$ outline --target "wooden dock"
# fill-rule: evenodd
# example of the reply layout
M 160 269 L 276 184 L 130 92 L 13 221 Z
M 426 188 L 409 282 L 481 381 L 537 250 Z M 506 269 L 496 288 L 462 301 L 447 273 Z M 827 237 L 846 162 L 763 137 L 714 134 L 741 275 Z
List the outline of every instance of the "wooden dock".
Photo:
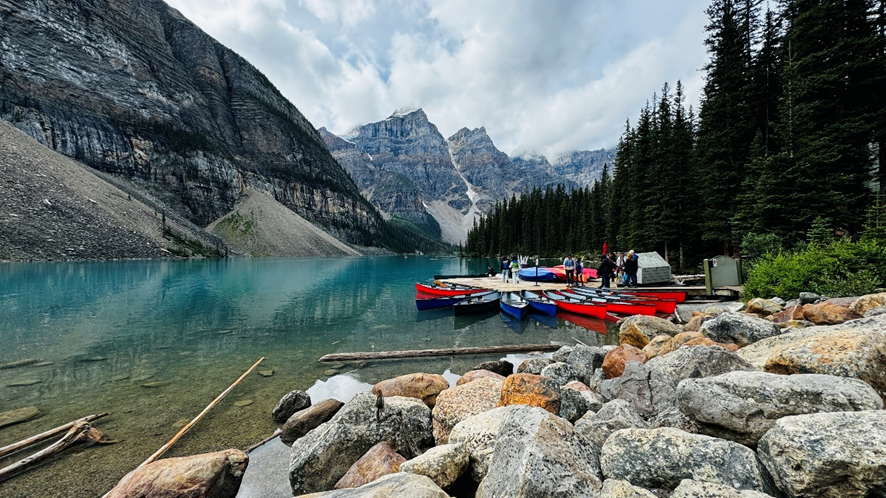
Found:
M 522 290 L 561 290 L 566 288 L 566 284 L 559 282 L 534 282 L 521 280 L 517 283 L 503 282 L 501 276 L 499 275 L 494 277 L 464 278 L 457 278 L 441 279 L 441 281 L 451 283 L 491 289 L 500 292 L 518 292 Z M 653 286 L 649 285 L 630 289 L 640 291 L 683 291 L 690 295 L 706 295 L 706 286 L 670 285 L 659 285 Z M 589 288 L 598 288 L 602 282 L 598 279 L 584 284 Z M 611 290 L 630 290 L 625 287 L 620 287 L 613 282 L 611 286 Z M 727 290 L 738 292 L 741 288 L 730 288 Z

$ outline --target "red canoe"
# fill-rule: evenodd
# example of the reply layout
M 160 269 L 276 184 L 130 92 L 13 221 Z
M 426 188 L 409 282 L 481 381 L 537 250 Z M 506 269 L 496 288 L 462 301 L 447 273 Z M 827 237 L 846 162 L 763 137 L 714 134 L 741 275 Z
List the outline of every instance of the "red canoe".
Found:
M 572 299 L 557 293 L 544 292 L 545 296 L 553 300 L 557 301 L 557 307 L 561 310 L 581 315 L 590 316 L 601 319 L 605 317 L 609 305 L 605 303 L 598 303 L 587 301 L 583 301 Z
M 607 332 L 606 320 L 601 319 L 558 310 L 556 315 L 557 317 L 581 327 L 605 335 Z
M 476 288 L 451 284 L 441 284 L 435 283 L 431 285 L 424 284 L 416 282 L 416 286 L 417 294 L 422 294 L 434 296 L 452 296 L 464 294 L 469 294 L 486 291 L 489 289 Z
M 619 291 L 620 294 L 631 295 L 645 297 L 651 297 L 656 299 L 673 300 L 677 303 L 683 303 L 686 298 L 686 293 L 682 291 Z

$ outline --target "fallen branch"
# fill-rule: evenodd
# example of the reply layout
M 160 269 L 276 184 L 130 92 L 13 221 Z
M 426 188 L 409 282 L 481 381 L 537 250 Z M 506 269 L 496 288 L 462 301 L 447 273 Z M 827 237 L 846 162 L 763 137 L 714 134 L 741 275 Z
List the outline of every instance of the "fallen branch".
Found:
M 152 462 L 158 458 L 166 451 L 193 426 L 226 395 L 244 378 L 258 366 L 264 359 L 265 359 L 263 356 L 245 372 L 232 384 L 220 394 L 193 419 L 185 426 L 168 442 L 136 468 L 140 468 Z
M 367 360 L 386 359 L 394 359 L 428 357 L 483 354 L 494 353 L 510 353 L 540 351 L 555 351 L 561 347 L 560 345 L 546 344 L 538 345 L 516 345 L 433 349 L 401 351 L 341 353 L 327 354 L 320 358 L 320 362 Z
M 57 434 L 69 429 L 79 422 L 92 422 L 108 415 L 108 413 L 102 413 L 100 414 L 90 415 L 42 433 L 4 447 L 0 448 L 0 458 L 7 456 L 34 444 L 41 442 Z
M 77 421 L 59 441 L 48 447 L 22 460 L 0 470 L 0 483 L 14 475 L 53 457 L 72 445 L 83 442 L 89 444 L 101 443 L 104 444 L 113 443 L 117 441 L 107 439 L 101 431 L 92 427 L 90 423 L 82 421 Z
M 587 344 L 586 344 L 580 340 L 574 337 L 573 336 L 573 340 L 574 340 L 579 344 L 585 346 L 587 346 Z
M 244 452 L 248 454 L 250 453 L 259 447 L 280 436 L 283 432 L 278 428 L 273 434 L 269 436 L 247 448 Z

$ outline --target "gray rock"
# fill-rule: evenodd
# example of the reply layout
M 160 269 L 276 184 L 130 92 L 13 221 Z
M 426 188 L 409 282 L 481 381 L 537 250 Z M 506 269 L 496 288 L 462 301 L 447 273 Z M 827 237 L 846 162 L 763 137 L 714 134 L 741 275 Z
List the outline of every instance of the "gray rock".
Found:
M 864 313 L 864 317 L 872 317 L 874 316 L 886 314 L 886 306 L 878 306 L 880 307 L 873 308 L 869 310 Z
M 386 475 L 372 482 L 357 488 L 350 488 L 310 494 L 302 498 L 387 498 L 398 497 L 421 498 L 450 498 L 447 494 L 429 478 L 423 475 L 401 472 Z
M 740 346 L 751 344 L 760 340 L 779 335 L 783 332 L 776 323 L 749 315 L 736 313 L 724 313 L 711 320 L 704 322 L 700 328 L 700 332 L 715 342 L 726 343 L 734 343 Z
M 652 389 L 650 378 L 651 373 L 647 365 L 637 362 L 628 362 L 622 375 L 614 379 L 602 381 L 600 385 L 602 397 L 607 400 L 621 399 L 627 401 L 639 413 L 643 416 L 651 416 L 655 411 Z
M 687 323 L 691 320 L 693 312 L 711 312 L 710 315 L 718 315 L 725 312 L 738 312 L 745 309 L 745 304 L 739 301 L 725 302 L 714 305 L 707 303 L 695 303 L 685 302 L 678 305 L 676 311 L 682 322 Z
M 787 300 L 783 306 L 785 308 L 790 308 L 792 307 L 801 305 L 801 304 L 800 300 L 795 298 L 796 299 L 793 299 Z
M 401 464 L 399 470 L 405 472 L 427 476 L 441 488 L 446 488 L 453 484 L 466 470 L 469 464 L 469 455 L 464 445 L 458 444 L 444 444 L 430 449 L 418 456 Z
M 593 379 L 595 370 L 601 368 L 605 357 L 608 352 L 615 348 L 615 346 L 607 346 L 593 347 L 582 345 L 575 345 L 566 362 L 572 366 L 578 377 L 577 379 L 592 388 L 594 383 Z
M 799 302 L 801 305 L 810 304 L 818 302 L 822 300 L 822 296 L 811 292 L 799 292 Z
M 289 445 L 315 428 L 328 421 L 340 410 L 343 405 L 340 401 L 330 398 L 306 409 L 294 413 L 281 428 L 281 432 L 280 439 L 284 444 Z
M 603 482 L 602 490 L 597 494 L 597 498 L 657 498 L 656 495 L 649 491 L 632 485 L 629 481 L 614 479 L 608 479 Z
M 700 481 L 688 479 L 684 479 L 677 488 L 676 487 L 669 498 L 771 498 L 771 495 L 756 491 L 750 490 L 738 490 L 734 488 L 720 484 Z
M 602 447 L 609 436 L 618 430 L 630 428 L 639 428 L 643 429 L 650 428 L 648 424 L 632 407 L 628 401 L 617 399 L 607 403 L 596 413 L 588 413 L 575 423 L 575 431 L 587 439 L 592 445 L 598 457 Z
M 606 380 L 606 377 L 603 371 L 601 366 L 601 368 L 596 368 L 587 380 L 591 383 L 585 383 L 593 392 L 601 393 L 601 388 L 602 382 Z
M 272 411 L 273 420 L 277 423 L 285 423 L 295 412 L 311 406 L 311 401 L 310 397 L 305 391 L 299 390 L 293 390 L 282 397 L 275 406 Z
M 660 412 L 648 420 L 650 428 L 657 428 L 668 427 L 678 429 L 690 433 L 699 433 L 699 429 L 695 421 L 686 415 L 676 407 L 671 407 Z
M 603 446 L 601 456 L 601 467 L 606 478 L 629 480 L 633 485 L 648 488 L 661 488 L 673 490 L 684 479 L 692 479 L 723 484 L 738 489 L 773 493 L 775 489 L 767 472 L 751 449 L 736 443 L 707 436 L 687 433 L 673 428 L 653 429 L 623 429 L 612 434 Z
M 564 362 L 555 362 L 546 366 L 541 370 L 540 375 L 548 377 L 556 381 L 561 386 L 571 381 L 579 379 L 573 367 Z
M 487 370 L 506 377 L 515 373 L 514 364 L 506 360 L 498 360 L 496 361 L 489 361 L 478 364 L 469 370 Z
M 697 423 L 701 433 L 753 446 L 774 425 L 776 420 L 785 416 L 823 412 L 854 411 L 883 409 L 883 402 L 875 390 L 865 382 L 857 379 L 815 374 L 780 375 L 763 372 L 738 371 L 701 379 L 684 379 L 677 387 L 677 403 L 680 410 Z
M 573 346 L 563 346 L 552 354 L 552 359 L 556 362 L 567 362 L 569 356 L 573 350 Z
M 540 408 L 514 405 L 503 413 L 501 425 L 487 473 L 476 493 L 476 498 L 487 498 L 494 497 L 511 498 L 549 496 L 566 497 L 581 497 L 594 496 L 601 486 L 599 462 L 584 438 L 575 433 L 570 423 Z
M 559 416 L 573 423 L 589 411 L 593 410 L 594 402 L 600 396 L 588 391 L 581 392 L 571 389 L 563 389 L 560 391 L 561 399 L 561 403 L 559 412 Z M 588 396 L 583 396 L 586 392 Z
M 328 422 L 311 431 L 292 445 L 289 472 L 290 484 L 295 495 L 330 489 L 345 473 L 351 465 L 377 443 L 387 441 L 393 449 L 408 459 L 420 454 L 424 449 L 433 445 L 431 411 L 421 400 L 397 396 L 385 398 L 383 409 L 376 409 L 376 396 L 369 391 L 358 394 L 350 401 Z
M 773 428 L 760 439 L 757 452 L 763 463 L 771 473 L 778 487 L 791 496 L 811 496 L 827 498 L 882 497 L 886 490 L 886 433 L 886 410 L 826 413 L 792 416 L 779 419 Z
M 528 373 L 536 375 L 540 375 L 543 369 L 555 361 L 550 358 L 531 358 L 523 361 L 517 368 L 517 373 Z
M 601 409 L 606 402 L 602 395 L 592 391 L 580 391 L 579 393 L 584 397 L 588 406 L 588 410 L 596 412 Z
M 773 298 L 769 299 L 770 301 L 780 306 L 785 307 L 786 301 L 783 299 L 779 297 L 771 297 Z
M 496 439 L 501 428 L 502 418 L 510 407 L 500 407 L 470 417 L 456 424 L 449 436 L 449 444 L 462 444 L 469 456 L 471 476 L 476 483 L 482 481 L 488 469 L 488 465 Z

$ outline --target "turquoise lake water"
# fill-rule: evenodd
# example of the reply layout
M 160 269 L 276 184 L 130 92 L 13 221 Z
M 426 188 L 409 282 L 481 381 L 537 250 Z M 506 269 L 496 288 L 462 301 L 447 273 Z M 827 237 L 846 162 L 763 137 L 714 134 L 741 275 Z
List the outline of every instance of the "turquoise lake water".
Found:
M 36 360 L 32 365 L 0 369 L 0 412 L 35 405 L 41 412 L 41 418 L 0 429 L 0 447 L 89 414 L 111 412 L 94 425 L 121 443 L 74 450 L 35 470 L 0 484 L 0 496 L 99 496 L 163 444 L 262 356 L 267 359 L 164 456 L 174 456 L 234 447 L 244 449 L 276 430 L 269 414 L 279 397 L 293 389 L 306 389 L 315 397 L 343 397 L 385 378 L 414 371 L 461 374 L 475 364 L 500 356 L 479 356 L 330 364 L 317 362 L 322 355 L 335 352 L 374 351 L 514 344 L 575 344 L 575 338 L 589 345 L 615 343 L 615 334 L 604 335 L 560 319 L 546 325 L 531 320 L 509 325 L 497 314 L 455 319 L 449 310 L 416 312 L 414 282 L 428 280 L 435 274 L 480 273 L 497 261 L 392 256 L 326 259 L 245 259 L 178 261 L 142 261 L 0 264 L 0 366 L 23 360 Z M 0 468 L 28 455 L 29 451 L 0 460 Z

